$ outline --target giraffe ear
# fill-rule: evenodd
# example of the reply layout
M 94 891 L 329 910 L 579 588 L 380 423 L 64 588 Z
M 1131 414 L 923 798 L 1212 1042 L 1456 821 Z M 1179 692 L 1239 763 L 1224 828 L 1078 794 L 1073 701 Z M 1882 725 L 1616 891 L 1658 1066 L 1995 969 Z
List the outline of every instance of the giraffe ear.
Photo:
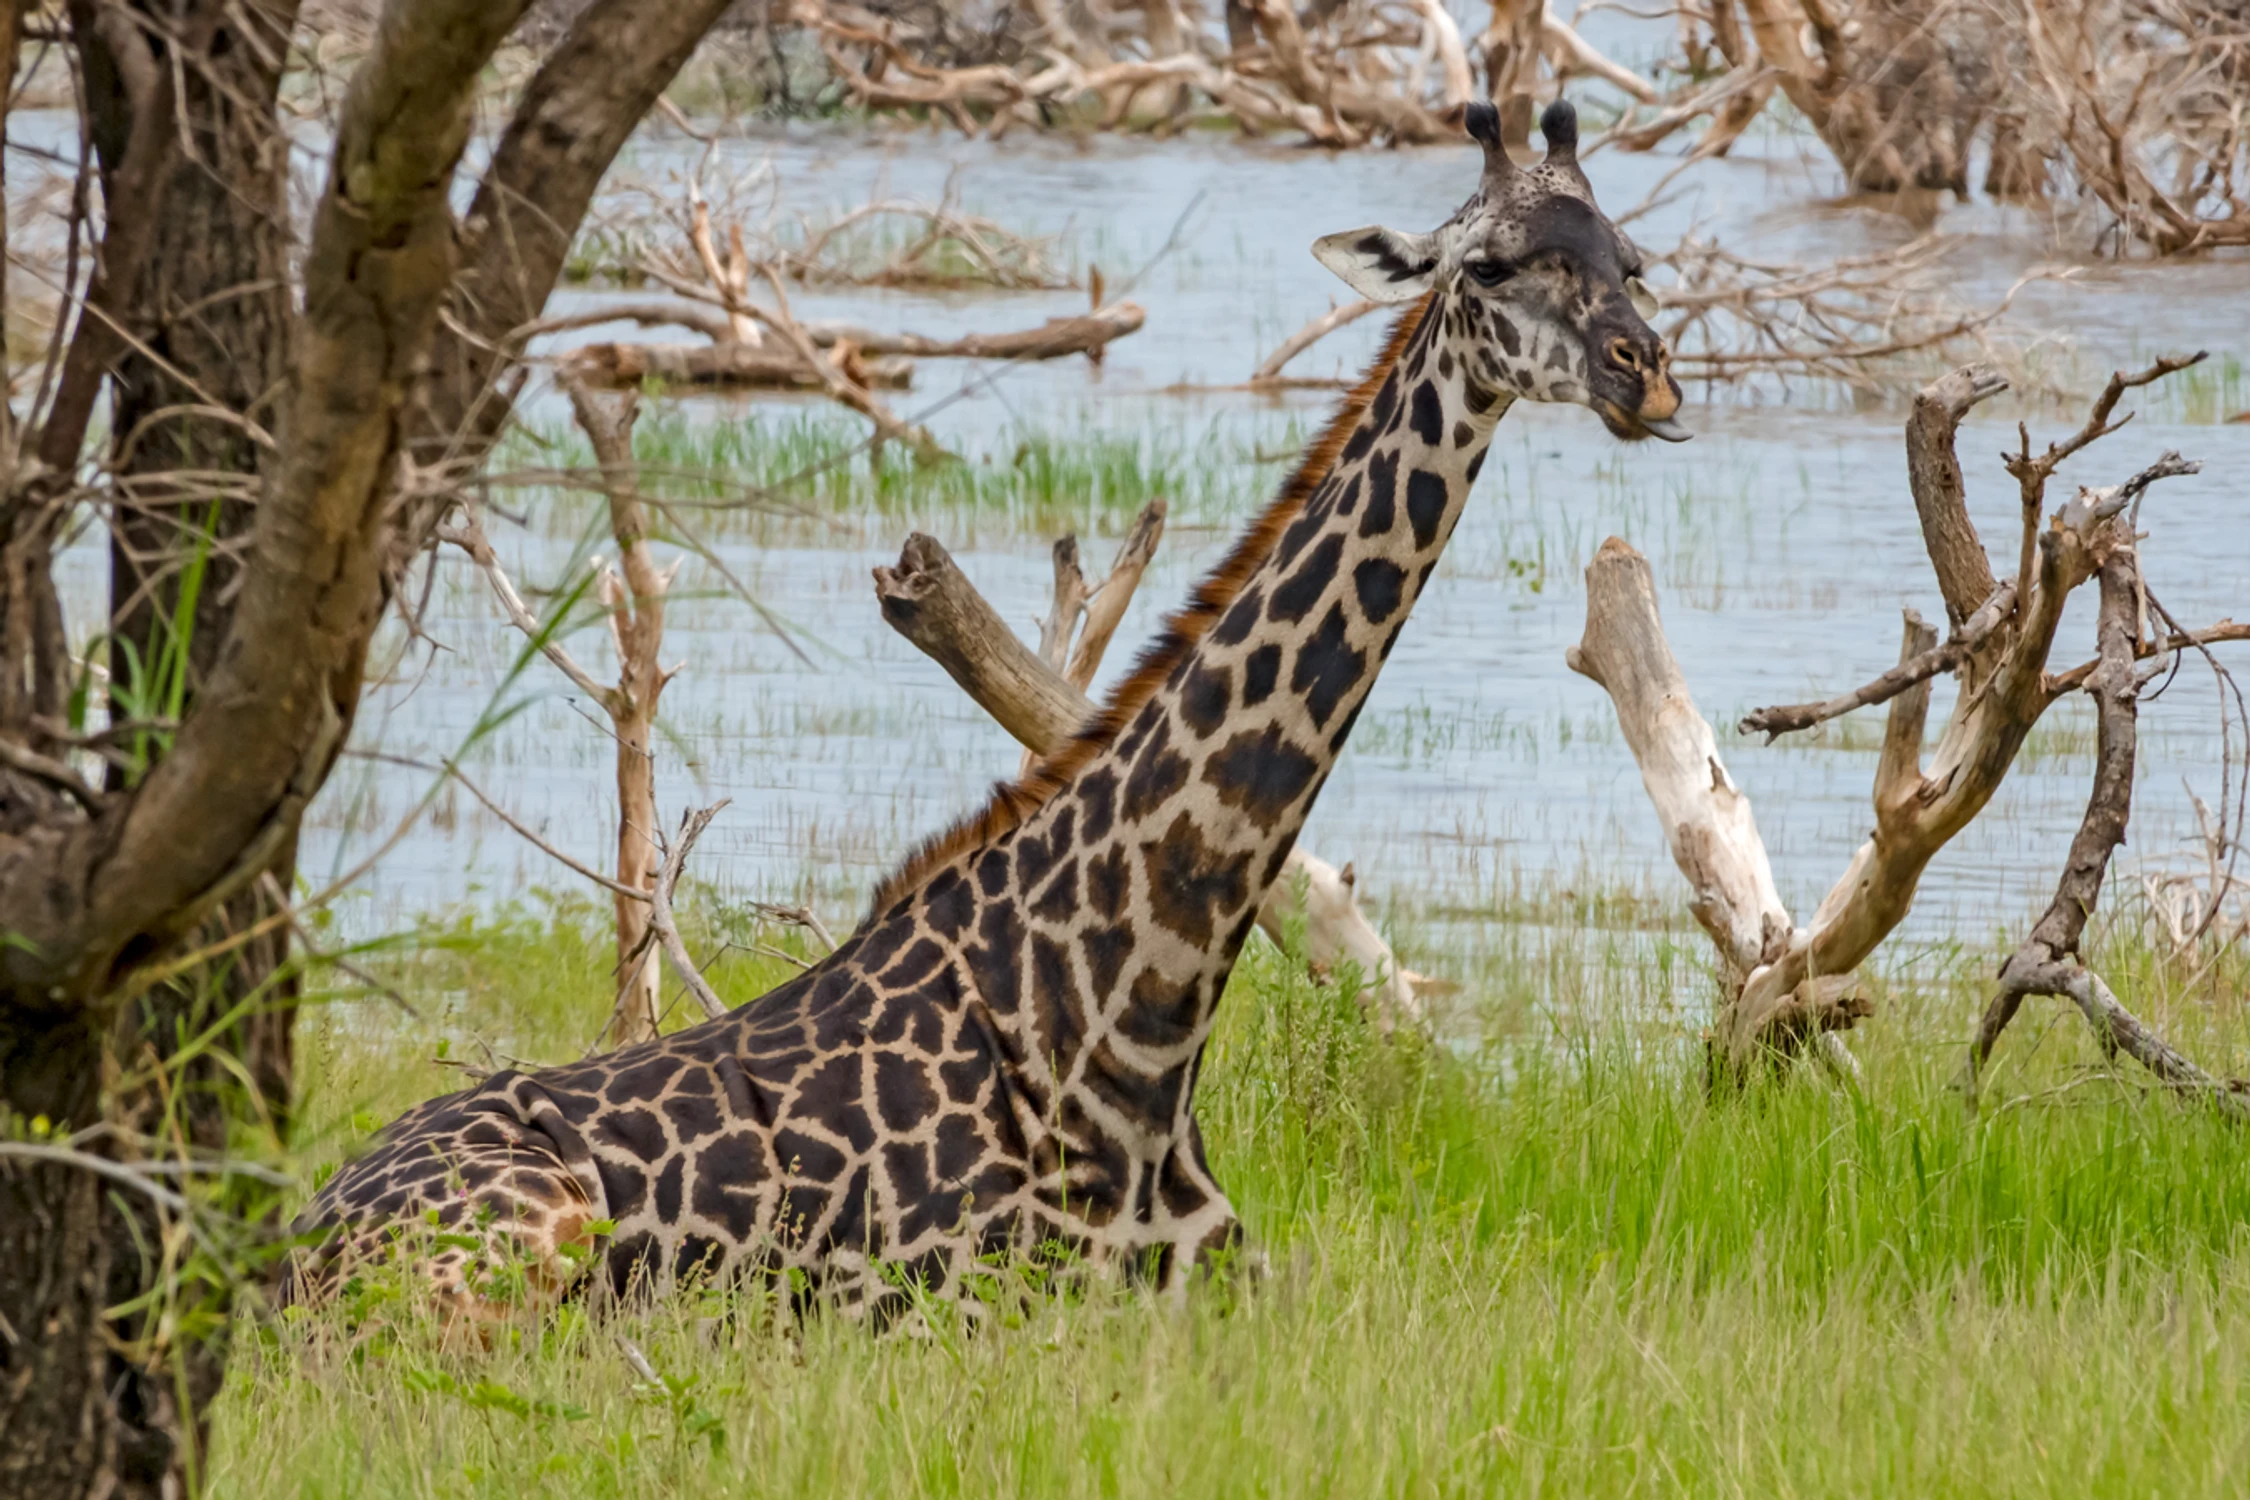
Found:
M 1322 237 L 1313 246 L 1313 255 L 1363 297 L 1380 304 L 1411 301 L 1429 291 L 1438 259 L 1434 237 L 1371 226 Z

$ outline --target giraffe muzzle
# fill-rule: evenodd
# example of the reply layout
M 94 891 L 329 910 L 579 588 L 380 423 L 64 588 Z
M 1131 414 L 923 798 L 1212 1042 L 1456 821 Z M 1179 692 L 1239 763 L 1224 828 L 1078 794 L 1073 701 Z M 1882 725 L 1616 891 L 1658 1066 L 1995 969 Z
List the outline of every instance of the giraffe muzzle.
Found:
M 1637 401 L 1620 389 L 1625 399 L 1608 403 L 1614 409 L 1613 431 L 1626 438 L 1655 437 L 1668 442 L 1685 442 L 1694 435 L 1675 419 L 1682 402 L 1681 390 L 1669 371 L 1669 348 L 1651 332 L 1642 329 L 1633 334 L 1615 334 L 1606 341 L 1602 350 L 1606 365 L 1619 385 L 1629 382 Z

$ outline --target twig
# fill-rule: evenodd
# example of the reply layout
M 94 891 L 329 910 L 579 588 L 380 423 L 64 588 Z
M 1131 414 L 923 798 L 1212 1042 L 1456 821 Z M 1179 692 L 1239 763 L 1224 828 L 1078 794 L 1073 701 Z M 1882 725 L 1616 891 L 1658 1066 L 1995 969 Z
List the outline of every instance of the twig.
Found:
M 472 508 L 462 507 L 460 525 L 436 529 L 436 538 L 461 548 L 482 571 L 508 618 L 574 685 L 597 702 L 608 705 L 611 689 L 595 680 L 560 643 L 552 629 L 542 625 L 525 604 L 497 557 Z
M 1738 729 L 1745 734 L 1764 733 L 1770 743 L 1783 734 L 1805 729 L 1863 707 L 1885 703 L 1910 687 L 1955 669 L 1981 646 L 2013 609 L 2017 590 L 2013 583 L 2003 583 L 1949 640 L 1898 665 L 1857 689 L 1820 703 L 1777 706 L 1757 709 L 1739 721 Z
M 749 909 L 772 921 L 805 927 L 819 940 L 827 951 L 833 952 L 837 945 L 829 930 L 809 906 L 783 906 L 760 901 L 746 902 Z
M 616 1341 L 627 1362 L 639 1378 L 652 1385 L 662 1387 L 663 1381 L 646 1356 L 630 1338 L 620 1331 L 615 1334 Z
M 532 832 L 509 814 L 461 771 L 456 763 L 448 760 L 442 763 L 443 770 L 471 792 L 482 805 L 512 831 L 575 873 L 595 883 L 616 896 L 644 903 L 653 901 L 650 893 L 615 880 L 576 860 Z
M 709 807 L 684 814 L 676 842 L 665 850 L 665 857 L 650 891 L 650 927 L 684 985 L 710 1020 L 726 1015 L 728 1010 L 718 998 L 690 957 L 677 929 L 672 906 L 674 892 L 694 843 L 715 815 L 729 804 L 732 799 L 723 799 Z
M 104 806 L 101 794 L 64 762 L 38 753 L 4 738 L 0 738 L 0 761 L 19 771 L 47 782 L 68 793 L 90 813 L 99 813 Z
M 1310 321 L 1289 337 L 1256 368 L 1247 384 L 1253 389 L 1278 380 L 1284 367 L 1320 339 L 1376 311 L 1383 304 L 1362 300 L 1336 307 Z

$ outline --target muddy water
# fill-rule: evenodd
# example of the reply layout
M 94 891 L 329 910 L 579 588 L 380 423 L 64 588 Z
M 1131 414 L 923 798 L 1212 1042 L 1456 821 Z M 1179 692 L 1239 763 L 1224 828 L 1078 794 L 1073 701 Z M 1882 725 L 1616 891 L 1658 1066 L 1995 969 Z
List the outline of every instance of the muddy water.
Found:
M 1855 413 L 1830 393 L 1774 391 L 1691 406 L 1692 445 L 1620 448 L 1586 411 L 1519 408 L 1505 422 L 1476 497 L 1314 815 L 1307 846 L 1362 872 L 1362 889 L 1406 918 L 1473 928 L 1513 893 L 1556 887 L 1680 892 L 1604 696 L 1562 665 L 1584 619 L 1580 569 L 1606 535 L 1623 535 L 1652 559 L 1671 637 L 1705 713 L 1724 723 L 1757 704 L 1811 697 L 1873 675 L 1895 660 L 1901 608 L 1942 617 L 1905 487 L 1898 412 Z M 928 132 L 863 133 L 770 130 L 727 147 L 719 171 L 771 166 L 786 208 L 819 217 L 885 191 L 931 198 L 952 178 L 966 207 L 1022 230 L 1049 233 L 1148 308 L 1148 324 L 1095 372 L 1082 361 L 1012 369 L 926 362 L 900 406 L 973 461 L 1005 458 L 1027 434 L 1212 435 L 1224 511 L 1173 528 L 1120 634 L 1113 674 L 1279 471 L 1256 460 L 1317 421 L 1326 398 L 1166 394 L 1167 386 L 1238 382 L 1283 335 L 1346 294 L 1305 252 L 1316 235 L 1368 222 L 1430 228 L 1474 185 L 1475 154 L 1460 148 L 1330 155 L 1217 141 L 1020 138 L 996 146 Z M 967 807 L 1017 760 L 1014 746 L 877 616 L 868 569 L 895 558 L 906 527 L 860 513 L 839 525 L 718 541 L 730 571 L 795 627 L 801 660 L 691 562 L 668 625 L 667 654 L 689 666 L 669 691 L 661 802 L 735 799 L 700 847 L 697 870 L 740 896 L 814 899 L 841 918 L 914 839 Z M 426 623 L 450 650 L 411 656 L 363 715 L 357 743 L 396 754 L 449 754 L 499 702 L 520 710 L 468 757 L 516 816 L 584 860 L 605 863 L 611 837 L 608 740 L 542 663 L 494 695 L 518 649 L 474 576 L 447 560 Z M 2081 704 L 2064 704 L 1988 812 L 1931 870 L 1913 924 L 1921 940 L 1982 940 L 2042 903 L 2083 804 L 2091 751 Z M 2162 485 L 2145 508 L 2147 571 L 2158 594 L 2183 620 L 2209 620 L 2250 605 L 2250 426 L 2172 426 L 2139 422 L 2065 475 L 2108 483 L 2173 447 L 2207 462 L 2203 476 Z M 2069 331 L 2051 358 L 2096 369 L 2165 348 L 2250 352 L 2250 263 L 2094 274 L 2026 297 L 2016 326 Z M 1633 233 L 1661 245 L 1692 223 L 1738 247 L 1805 261 L 1900 243 L 1913 231 L 1877 214 L 1810 207 L 1833 185 L 1788 142 L 1750 141 L 1734 160 L 1707 164 Z M 1752 796 L 1786 896 L 1807 914 L 1867 830 L 1874 722 L 1775 748 L 1725 740 L 1734 776 Z M 367 933 L 466 902 L 492 903 L 572 879 L 456 793 L 448 793 L 345 903 L 348 926 Z M 2169 856 L 2191 827 L 2187 788 L 2215 798 L 2222 755 L 2209 676 L 2192 665 L 2147 713 L 2132 858 Z M 1083 294 L 930 295 L 801 293 L 798 313 L 941 334 L 1022 325 L 1084 306 Z M 349 762 L 318 806 L 305 844 L 308 873 L 347 867 L 384 835 L 428 782 L 418 772 Z M 1046 536 L 984 519 L 927 517 L 979 585 L 1028 633 L 1047 588 Z M 2046 227 L 1976 207 L 1945 221 L 1971 237 L 1957 268 L 1964 297 L 1992 296 L 2057 247 Z M 497 537 L 519 578 L 558 582 L 593 518 L 583 498 L 535 497 L 533 527 Z M 1973 424 L 1961 441 L 1976 515 L 1996 553 L 2013 555 L 2015 495 L 1994 456 L 2011 428 L 1999 418 Z M 1606 205 L 1640 202 L 1671 161 L 1603 153 L 1590 170 Z M 1317 348 L 1298 373 L 1349 373 L 1380 336 L 1370 319 Z M 679 141 L 656 136 L 636 147 L 629 171 L 656 184 L 693 159 Z M 2091 654 L 2090 608 L 2065 622 L 2061 658 Z M 601 672 L 607 648 L 591 630 L 571 643 Z M 741 406 L 705 399 L 698 420 L 739 421 Z M 74 557 L 81 597 L 90 597 L 99 557 Z M 575 290 L 574 307 L 618 294 Z

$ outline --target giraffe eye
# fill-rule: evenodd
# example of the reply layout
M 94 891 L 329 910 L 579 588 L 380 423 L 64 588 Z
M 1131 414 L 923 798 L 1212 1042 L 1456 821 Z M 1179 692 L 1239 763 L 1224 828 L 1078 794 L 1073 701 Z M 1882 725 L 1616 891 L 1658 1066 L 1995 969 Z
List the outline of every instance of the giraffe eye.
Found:
M 1470 277 L 1480 285 L 1486 287 L 1496 287 L 1508 281 L 1515 273 L 1515 268 L 1505 262 L 1493 259 L 1482 259 L 1466 262 L 1465 269 Z

